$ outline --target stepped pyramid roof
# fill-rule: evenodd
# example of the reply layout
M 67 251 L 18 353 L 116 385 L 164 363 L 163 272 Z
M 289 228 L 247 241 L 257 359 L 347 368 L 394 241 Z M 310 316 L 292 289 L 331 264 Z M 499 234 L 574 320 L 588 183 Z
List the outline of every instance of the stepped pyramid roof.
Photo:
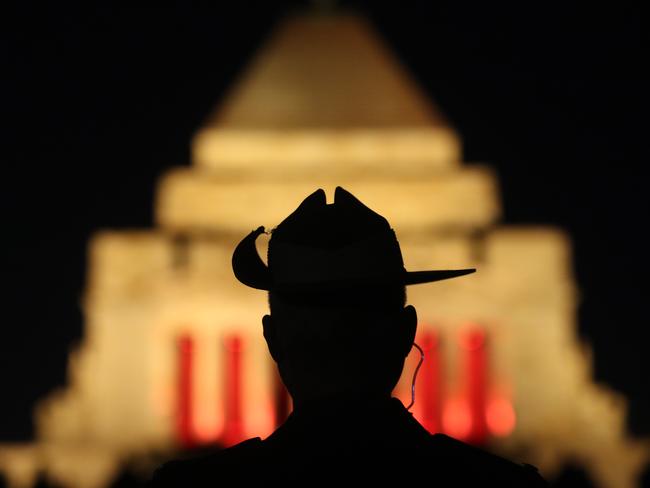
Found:
M 283 176 L 317 170 L 346 174 L 371 167 L 376 171 L 387 165 L 392 175 L 402 167 L 406 172 L 445 168 L 461 160 L 458 138 L 435 105 L 429 100 L 363 19 L 352 15 L 305 15 L 286 18 L 278 27 L 195 137 L 193 151 L 195 165 L 225 173 Z
M 282 23 L 245 72 L 224 104 L 214 113 L 208 125 L 224 128 L 250 129 L 333 128 L 380 128 L 445 126 L 444 119 L 395 59 L 362 18 L 349 15 L 296 16 Z
M 461 166 L 460 145 L 457 135 L 434 104 L 424 94 L 364 20 L 351 14 L 297 16 L 284 19 L 195 137 L 193 144 L 193 168 L 171 171 L 161 182 L 158 203 L 158 220 L 165 227 L 178 231 L 223 231 L 237 234 L 262 222 L 270 226 L 295 207 L 294 199 L 301 199 L 319 187 L 329 190 L 341 184 L 370 205 L 380 208 L 388 200 L 393 201 L 387 215 L 400 230 L 430 228 L 481 228 L 498 218 L 499 208 L 495 182 L 488 168 Z

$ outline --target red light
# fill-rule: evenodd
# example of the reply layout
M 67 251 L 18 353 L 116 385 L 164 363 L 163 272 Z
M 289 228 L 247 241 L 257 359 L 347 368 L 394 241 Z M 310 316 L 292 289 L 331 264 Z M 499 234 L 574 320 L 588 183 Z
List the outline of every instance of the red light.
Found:
M 443 366 L 440 351 L 442 344 L 438 335 L 432 331 L 428 331 L 419 336 L 417 341 L 425 352 L 425 358 L 417 382 L 417 399 L 413 411 L 414 415 L 423 426 L 432 433 L 440 431 L 475 445 L 482 445 L 487 441 L 488 435 L 507 436 L 515 429 L 516 416 L 508 393 L 504 393 L 503 387 L 496 391 L 490 383 L 488 349 L 489 344 L 486 331 L 474 325 L 464 330 L 459 336 L 458 341 L 461 355 L 460 372 L 460 381 L 449 399 L 444 400 L 444 407 L 440 408 L 445 394 L 443 383 Z
M 452 437 L 465 441 L 468 437 L 472 428 L 472 418 L 469 406 L 465 400 L 461 398 L 452 398 L 447 401 L 443 410 L 442 421 L 444 432 Z
M 240 336 L 236 335 L 232 335 L 225 338 L 224 342 L 225 350 L 225 396 L 225 418 L 224 443 L 228 446 L 238 443 L 244 438 L 242 411 L 242 366 L 243 342 Z
M 502 437 L 510 435 L 514 429 L 516 422 L 516 415 L 513 407 L 510 401 L 504 398 L 494 398 L 487 404 L 486 415 L 487 425 L 490 431 L 493 435 Z
M 218 440 L 218 434 L 215 430 L 214 426 L 210 424 L 204 423 L 200 422 L 195 422 L 194 429 L 194 441 L 201 444 L 208 444 L 214 442 Z
M 479 349 L 485 346 L 485 334 L 483 330 L 477 329 L 470 329 L 462 333 L 460 337 L 460 343 L 463 348 L 470 351 Z
M 460 340 L 461 345 L 465 350 L 464 370 L 466 394 L 472 421 L 471 430 L 468 435 L 468 441 L 474 444 L 481 445 L 486 441 L 488 433 L 486 422 L 486 404 L 488 376 L 487 371 L 487 356 L 485 331 L 474 328 L 462 334 Z
M 192 365 L 193 367 L 193 338 L 188 334 L 184 334 L 177 338 L 178 375 L 177 380 L 177 435 L 180 442 L 184 447 L 188 447 L 192 446 L 194 442 L 193 435 L 193 420 L 192 416 L 193 404 Z

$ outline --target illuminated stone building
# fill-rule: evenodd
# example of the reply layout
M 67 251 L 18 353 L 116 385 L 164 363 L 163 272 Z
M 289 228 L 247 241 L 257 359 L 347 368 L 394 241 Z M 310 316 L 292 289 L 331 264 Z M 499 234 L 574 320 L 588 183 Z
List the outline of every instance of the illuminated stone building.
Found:
M 477 267 L 478 273 L 462 279 L 409 287 L 409 302 L 416 306 L 420 320 L 418 340 L 428 354 L 418 380 L 418 397 L 412 411 L 430 431 L 442 431 L 536 465 L 549 477 L 570 460 L 578 460 L 604 488 L 629 488 L 647 457 L 647 446 L 625 439 L 623 398 L 592 382 L 590 349 L 577 340 L 575 323 L 577 292 L 572 278 L 570 244 L 564 232 L 550 227 L 501 226 L 498 182 L 489 166 L 462 164 L 460 139 L 431 101 L 427 99 L 360 18 L 338 17 L 291 18 L 282 24 L 193 140 L 193 165 L 163 174 L 157 192 L 155 229 L 101 232 L 90 241 L 87 287 L 83 302 L 86 324 L 83 345 L 70 356 L 69 386 L 41 402 L 37 407 L 38 444 L 0 448 L 0 465 L 16 486 L 28 486 L 37 467 L 45 469 L 52 478 L 75 488 L 102 487 L 123 459 L 133 454 L 207 442 L 230 444 L 248 436 L 267 436 L 286 413 L 288 399 L 279 385 L 261 334 L 261 318 L 267 309 L 265 294 L 238 284 L 231 273 L 230 258 L 236 242 L 258 225 L 275 226 L 316 188 L 323 187 L 331 200 L 334 187 L 340 184 L 387 218 L 396 230 L 408 270 Z M 417 357 L 412 353 L 395 394 L 408 403 L 411 377 Z

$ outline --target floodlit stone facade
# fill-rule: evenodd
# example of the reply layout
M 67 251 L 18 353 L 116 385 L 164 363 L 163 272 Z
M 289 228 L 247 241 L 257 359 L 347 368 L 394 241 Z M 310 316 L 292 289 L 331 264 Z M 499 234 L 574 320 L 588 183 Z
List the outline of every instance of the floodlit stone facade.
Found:
M 157 224 L 152 230 L 100 232 L 90 241 L 87 288 L 83 303 L 86 327 L 82 346 L 70 355 L 69 386 L 42 401 L 36 410 L 39 439 L 33 446 L 0 446 L 0 465 L 16 486 L 29 486 L 37 469 L 45 469 L 53 479 L 75 488 L 103 487 L 121 461 L 132 454 L 173 448 L 181 442 L 179 428 L 196 443 L 226 440 L 233 408 L 237 408 L 237 438 L 269 434 L 279 420 L 277 378 L 261 334 L 261 318 L 267 309 L 265 294 L 240 285 L 232 276 L 230 256 L 238 240 L 258 226 L 274 227 L 316 188 L 323 187 L 331 200 L 335 186 L 341 185 L 391 221 L 401 244 L 407 270 L 477 267 L 477 274 L 450 281 L 409 287 L 408 300 L 417 307 L 420 324 L 419 340 L 426 344 L 429 371 L 420 375 L 414 414 L 433 429 L 471 440 L 472 422 L 484 423 L 479 439 L 497 452 L 534 464 L 550 477 L 569 460 L 580 461 L 602 488 L 630 488 L 648 455 L 647 445 L 626 438 L 624 398 L 592 381 L 590 349 L 576 338 L 576 306 L 578 294 L 572 275 L 570 242 L 563 231 L 551 227 L 501 225 L 498 181 L 489 166 L 461 164 L 460 139 L 433 104 L 423 95 L 360 18 L 342 17 L 292 18 L 283 23 L 193 141 L 193 166 L 162 175 L 156 202 Z M 412 354 L 395 394 L 408 403 L 411 377 L 418 355 Z M 231 375 L 233 353 L 238 359 L 239 404 L 228 407 Z M 179 338 L 191 339 L 191 356 L 179 354 Z M 242 341 L 236 353 L 226 347 L 233 336 Z M 185 387 L 178 383 L 181 374 L 187 375 Z M 191 368 L 183 370 L 179 362 L 188 361 Z

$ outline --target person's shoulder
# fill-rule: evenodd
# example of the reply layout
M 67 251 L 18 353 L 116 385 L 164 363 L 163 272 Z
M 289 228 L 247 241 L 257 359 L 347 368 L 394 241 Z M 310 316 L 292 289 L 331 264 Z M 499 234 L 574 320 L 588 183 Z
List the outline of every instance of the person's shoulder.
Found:
M 485 483 L 485 487 L 497 481 L 498 486 L 527 487 L 544 487 L 549 486 L 535 466 L 528 464 L 515 462 L 458 440 L 443 434 L 436 434 L 431 437 L 432 446 L 437 456 L 445 465 L 451 476 L 457 474 L 459 478 L 472 477 L 477 483 Z
M 152 488 L 173 488 L 190 486 L 199 488 L 205 486 L 213 486 L 216 481 L 222 482 L 231 477 L 240 477 L 242 474 L 239 468 L 244 468 L 257 453 L 262 443 L 260 438 L 252 438 L 231 447 L 209 454 L 183 459 L 179 459 L 166 462 L 155 470 L 148 485 Z

